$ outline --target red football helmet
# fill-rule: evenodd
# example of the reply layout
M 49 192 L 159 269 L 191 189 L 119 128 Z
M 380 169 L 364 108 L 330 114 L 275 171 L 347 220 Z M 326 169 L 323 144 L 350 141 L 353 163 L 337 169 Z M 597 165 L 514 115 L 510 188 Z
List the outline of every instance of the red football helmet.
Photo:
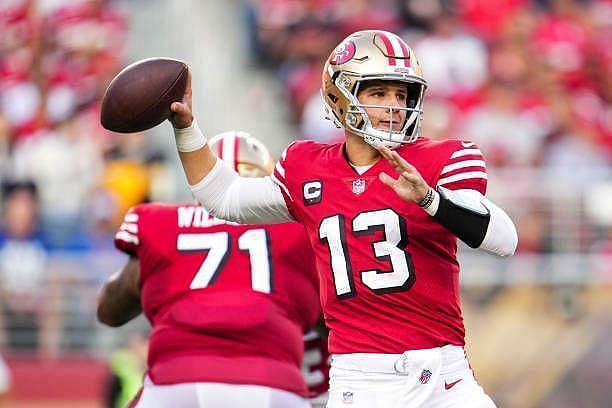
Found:
M 230 165 L 243 177 L 262 177 L 271 174 L 274 166 L 274 160 L 265 145 L 257 139 L 248 133 L 240 131 L 228 131 L 215 135 L 209 142 L 209 147 L 226 163 Z

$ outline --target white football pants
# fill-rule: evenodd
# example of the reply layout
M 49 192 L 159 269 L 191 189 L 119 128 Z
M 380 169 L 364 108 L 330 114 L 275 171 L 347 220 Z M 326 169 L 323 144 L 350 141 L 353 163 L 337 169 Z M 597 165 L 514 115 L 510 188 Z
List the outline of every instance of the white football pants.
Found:
M 261 386 L 218 383 L 187 383 L 168 385 L 154 385 L 149 378 L 145 378 L 141 396 L 133 406 L 137 408 L 165 408 L 169 407 L 194 408 L 310 408 L 308 400 L 296 394 L 282 390 Z
M 330 373 L 330 390 L 327 408 L 494 408 L 495 404 L 479 385 L 475 379 L 462 347 L 450 345 L 438 348 L 406 351 L 402 354 L 378 354 L 362 353 L 333 355 Z

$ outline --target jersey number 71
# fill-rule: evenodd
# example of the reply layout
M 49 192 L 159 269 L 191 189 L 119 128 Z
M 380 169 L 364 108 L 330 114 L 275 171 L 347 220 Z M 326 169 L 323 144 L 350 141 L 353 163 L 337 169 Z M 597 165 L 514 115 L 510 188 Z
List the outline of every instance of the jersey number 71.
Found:
M 231 245 L 231 235 L 227 232 L 217 232 L 213 233 L 187 233 L 179 234 L 177 240 L 177 249 L 182 252 L 208 252 L 198 271 L 191 282 L 190 289 L 199 289 L 214 283 L 229 257 Z M 244 232 L 238 237 L 238 247 L 243 251 L 248 252 L 250 260 L 252 289 L 260 292 L 269 293 L 273 290 L 271 277 L 272 275 L 270 257 L 268 232 L 264 229 L 252 229 Z

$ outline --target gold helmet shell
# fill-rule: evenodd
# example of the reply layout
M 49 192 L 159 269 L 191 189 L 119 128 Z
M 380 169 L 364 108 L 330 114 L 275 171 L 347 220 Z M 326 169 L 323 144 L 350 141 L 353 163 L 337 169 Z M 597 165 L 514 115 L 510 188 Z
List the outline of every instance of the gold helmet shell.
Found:
M 270 153 L 264 144 L 260 141 L 246 132 L 240 131 L 228 131 L 216 135 L 209 140 L 209 146 L 224 162 L 230 165 L 243 177 L 263 177 L 272 173 L 274 166 L 274 161 Z
M 357 31 L 344 39 L 333 51 L 324 66 L 322 77 L 322 96 L 328 119 L 332 120 L 336 125 L 362 137 L 370 144 L 374 146 L 382 144 L 393 149 L 403 143 L 411 143 L 418 137 L 422 113 L 424 95 L 427 83 L 423 76 L 420 64 L 412 49 L 398 36 L 389 32 L 378 30 Z M 364 108 L 398 109 L 397 106 L 371 106 L 360 104 L 357 95 L 364 82 L 372 80 L 398 81 L 406 84 L 408 89 L 408 106 L 400 109 L 408 111 L 401 131 L 374 128 Z

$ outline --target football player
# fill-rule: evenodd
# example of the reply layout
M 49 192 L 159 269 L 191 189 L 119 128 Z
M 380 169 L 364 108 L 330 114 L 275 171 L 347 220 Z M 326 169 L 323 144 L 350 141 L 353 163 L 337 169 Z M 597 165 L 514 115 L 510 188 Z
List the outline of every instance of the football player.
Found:
M 513 255 L 517 244 L 516 227 L 504 211 L 485 197 L 487 178 L 485 158 L 473 142 L 461 140 L 433 141 L 419 134 L 427 83 L 414 52 L 399 36 L 389 32 L 370 30 L 351 34 L 332 52 L 322 71 L 322 98 L 330 119 L 345 130 L 345 141 L 330 145 L 300 140 L 289 145 L 276 165 L 273 177 L 245 180 L 214 155 L 192 115 L 190 83 L 182 101 L 171 105 L 177 146 L 187 179 L 196 198 L 216 216 L 238 222 L 265 223 L 297 220 L 305 226 L 314 250 L 321 283 L 321 301 L 329 333 L 329 350 L 332 356 L 328 407 L 342 407 L 490 407 L 495 405 L 475 380 L 464 352 L 465 336 L 459 301 L 459 266 L 456 255 L 458 238 L 471 247 L 501 256 Z
M 213 218 L 200 205 L 145 204 L 131 208 L 115 236 L 116 247 L 131 257 L 123 269 L 105 283 L 98 301 L 98 319 L 113 327 L 122 325 L 143 312 L 153 327 L 149 345 L 147 374 L 135 407 L 309 407 L 309 394 L 301 369 L 304 345 L 303 335 L 314 327 L 320 315 L 318 284 L 313 254 L 303 227 L 297 223 L 243 226 Z M 271 173 L 274 163 L 266 147 L 254 138 L 244 132 L 227 132 L 210 141 L 210 148 L 242 176 L 255 177 Z

